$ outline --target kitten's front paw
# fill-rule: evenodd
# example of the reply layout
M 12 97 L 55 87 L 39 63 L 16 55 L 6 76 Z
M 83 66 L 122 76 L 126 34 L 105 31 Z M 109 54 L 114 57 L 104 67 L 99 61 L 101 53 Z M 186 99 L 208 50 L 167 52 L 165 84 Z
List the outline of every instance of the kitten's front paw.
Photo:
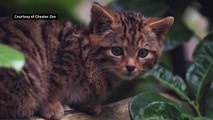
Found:
M 52 103 L 47 104 L 49 103 L 45 104 L 47 105 L 42 106 L 40 114 L 41 114 L 41 116 L 47 119 L 57 119 L 61 118 L 64 114 L 64 110 L 63 107 L 60 102 L 56 102 Z
M 89 114 L 95 115 L 99 114 L 102 110 L 102 108 L 101 104 L 97 103 L 88 103 L 86 104 L 82 104 L 77 106 L 76 109 L 80 111 L 85 112 Z

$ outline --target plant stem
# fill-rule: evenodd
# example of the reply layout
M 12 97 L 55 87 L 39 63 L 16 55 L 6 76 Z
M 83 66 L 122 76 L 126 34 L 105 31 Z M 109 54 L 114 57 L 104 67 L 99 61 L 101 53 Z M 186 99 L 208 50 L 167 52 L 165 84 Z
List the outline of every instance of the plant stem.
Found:
M 201 112 L 199 110 L 199 105 L 197 104 L 194 103 L 196 102 L 189 100 L 191 99 L 187 100 L 188 102 L 192 107 L 195 111 L 198 116 L 201 117 Z
M 200 111 L 199 110 L 199 104 L 197 104 L 193 101 L 187 96 L 183 94 L 182 95 L 183 97 L 189 104 L 196 113 L 197 116 L 201 117 L 202 116 Z

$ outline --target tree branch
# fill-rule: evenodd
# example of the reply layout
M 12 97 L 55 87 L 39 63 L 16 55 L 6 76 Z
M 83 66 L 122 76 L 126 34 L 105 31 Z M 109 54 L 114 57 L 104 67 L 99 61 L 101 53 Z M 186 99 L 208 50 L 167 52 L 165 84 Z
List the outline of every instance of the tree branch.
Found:
M 129 99 L 125 99 L 125 100 L 118 101 L 118 102 L 106 105 L 104 105 L 101 113 L 97 115 L 89 115 L 85 113 L 79 112 L 75 110 L 70 110 L 65 112 L 65 115 L 59 120 L 131 120 L 129 113 L 128 106 Z M 35 118 L 33 119 L 30 120 L 43 120 L 45 119 L 37 118 Z

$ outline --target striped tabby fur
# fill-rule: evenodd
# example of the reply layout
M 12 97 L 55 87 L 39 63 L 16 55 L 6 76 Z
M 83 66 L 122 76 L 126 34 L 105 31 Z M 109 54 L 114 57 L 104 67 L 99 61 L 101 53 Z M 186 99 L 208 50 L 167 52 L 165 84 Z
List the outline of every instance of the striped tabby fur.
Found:
M 91 22 L 88 30 L 84 30 L 75 26 L 71 22 L 39 20 L 12 20 L 9 18 L 0 18 L 0 43 L 6 44 L 11 46 L 22 52 L 26 57 L 26 63 L 22 72 L 19 74 L 13 70 L 4 68 L 0 68 L 0 118 L 27 118 L 36 115 L 52 119 L 59 119 L 64 113 L 62 105 L 67 104 L 79 110 L 94 114 L 101 112 L 101 102 L 111 90 L 123 80 L 131 80 L 141 75 L 155 64 L 159 59 L 161 52 L 161 47 L 167 33 L 173 22 L 173 17 L 161 18 L 147 18 L 139 13 L 124 11 L 115 11 L 102 6 L 98 3 L 94 3 L 91 10 Z

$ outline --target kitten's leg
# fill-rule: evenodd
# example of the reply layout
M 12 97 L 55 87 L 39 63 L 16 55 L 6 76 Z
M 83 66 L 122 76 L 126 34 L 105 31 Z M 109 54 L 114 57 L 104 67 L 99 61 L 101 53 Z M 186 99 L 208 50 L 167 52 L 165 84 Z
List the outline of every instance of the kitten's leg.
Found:
M 95 101 L 91 101 L 93 102 L 88 102 L 79 104 L 74 106 L 74 108 L 80 111 L 85 112 L 89 114 L 91 114 L 95 115 L 100 113 L 102 109 L 102 106 L 99 102 Z
M 64 110 L 63 107 L 60 102 L 56 101 L 57 102 L 49 102 L 45 103 L 41 106 L 41 110 L 39 111 L 41 116 L 48 119 L 57 119 L 61 118 L 64 114 Z

